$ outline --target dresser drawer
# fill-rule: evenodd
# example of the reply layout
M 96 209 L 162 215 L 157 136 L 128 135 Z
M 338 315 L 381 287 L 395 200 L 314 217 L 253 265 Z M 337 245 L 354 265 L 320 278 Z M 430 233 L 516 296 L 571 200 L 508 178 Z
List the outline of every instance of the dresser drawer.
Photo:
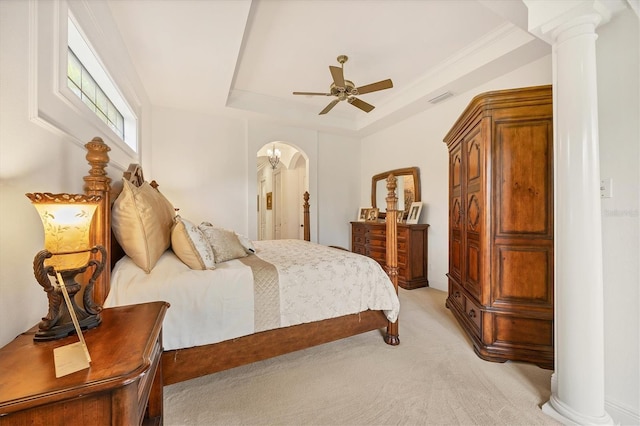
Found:
M 479 336 L 480 334 L 482 319 L 482 312 L 480 308 L 467 296 L 463 296 L 465 300 L 465 313 L 467 317 L 473 324 L 476 332 Z
M 380 263 L 384 266 L 386 263 L 386 252 L 383 247 L 382 249 L 374 247 L 369 247 L 367 251 L 366 255 L 372 258 Z
M 352 228 L 352 233 L 354 236 L 357 235 L 364 235 L 366 232 L 366 227 L 362 225 L 354 225 Z
M 371 247 L 378 247 L 384 249 L 386 249 L 386 241 L 387 240 L 374 237 L 367 237 L 365 240 L 365 244 Z
M 448 300 L 457 307 L 459 311 L 464 312 L 465 308 L 465 302 L 464 304 L 465 297 L 464 297 L 460 288 L 453 280 L 449 279 L 449 293 Z
M 361 244 L 354 244 L 352 250 L 355 253 L 367 256 L 367 251 L 365 246 Z
M 364 233 L 360 234 L 354 234 L 353 237 L 353 243 L 356 244 L 360 244 L 364 245 L 366 243 L 366 239 Z
M 385 239 L 386 235 L 386 227 L 373 227 L 369 229 L 369 236 L 373 238 L 377 237 L 378 238 Z

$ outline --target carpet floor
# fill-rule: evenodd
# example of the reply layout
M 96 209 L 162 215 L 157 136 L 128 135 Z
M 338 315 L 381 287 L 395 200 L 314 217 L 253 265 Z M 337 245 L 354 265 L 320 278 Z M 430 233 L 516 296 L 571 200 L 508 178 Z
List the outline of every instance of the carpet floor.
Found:
M 542 413 L 540 406 L 549 399 L 551 371 L 527 364 L 514 362 L 496 363 L 484 361 L 476 356 L 470 342 L 445 305 L 446 292 L 423 287 L 411 291 L 400 289 L 401 310 L 399 324 L 400 346 L 392 347 L 385 344 L 378 330 L 241 367 L 164 387 L 164 424 L 169 425 L 558 425 L 554 420 Z

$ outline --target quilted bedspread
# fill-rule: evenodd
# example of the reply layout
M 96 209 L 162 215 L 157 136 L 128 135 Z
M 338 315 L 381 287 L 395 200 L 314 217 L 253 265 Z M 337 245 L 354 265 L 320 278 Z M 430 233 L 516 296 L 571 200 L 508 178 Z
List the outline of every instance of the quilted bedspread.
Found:
M 258 252 L 254 255 L 218 264 L 215 270 L 192 270 L 178 259 L 171 250 L 167 249 L 149 275 L 140 269 L 127 257 L 122 258 L 113 270 L 111 288 L 105 307 L 164 300 L 171 305 L 165 317 L 163 332 L 164 348 L 169 350 L 214 343 L 270 329 L 326 319 L 371 310 L 382 310 L 390 321 L 396 321 L 399 311 L 399 301 L 391 282 L 379 264 L 370 258 L 353 253 L 300 240 L 270 240 L 253 242 Z

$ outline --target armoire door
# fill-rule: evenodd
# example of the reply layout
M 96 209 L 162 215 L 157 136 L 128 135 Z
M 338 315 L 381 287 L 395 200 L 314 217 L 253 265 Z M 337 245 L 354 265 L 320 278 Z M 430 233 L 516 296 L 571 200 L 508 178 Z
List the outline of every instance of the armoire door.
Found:
M 458 146 L 451 151 L 449 168 L 450 174 L 450 197 L 449 220 L 450 224 L 449 247 L 449 275 L 459 283 L 463 283 L 462 272 L 464 268 L 463 261 L 463 231 L 462 227 L 463 219 L 462 194 L 463 169 L 462 144 L 458 144 Z
M 469 133 L 465 139 L 463 145 L 464 184 L 463 195 L 464 204 L 463 209 L 463 238 L 464 258 L 463 262 L 464 268 L 462 286 L 480 302 L 481 296 L 481 282 L 483 269 L 482 246 L 481 238 L 484 238 L 484 212 L 485 202 L 483 182 L 483 169 L 485 150 L 484 142 L 481 133 L 481 126 L 479 122 Z

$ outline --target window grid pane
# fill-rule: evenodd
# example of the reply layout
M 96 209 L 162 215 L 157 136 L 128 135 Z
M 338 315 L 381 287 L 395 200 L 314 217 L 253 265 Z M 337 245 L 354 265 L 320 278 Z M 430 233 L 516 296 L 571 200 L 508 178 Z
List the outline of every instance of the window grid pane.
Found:
M 68 66 L 67 70 L 68 84 L 69 88 L 104 122 L 118 135 L 124 140 L 124 119 L 121 113 L 117 109 L 98 85 L 70 48 L 68 50 Z

